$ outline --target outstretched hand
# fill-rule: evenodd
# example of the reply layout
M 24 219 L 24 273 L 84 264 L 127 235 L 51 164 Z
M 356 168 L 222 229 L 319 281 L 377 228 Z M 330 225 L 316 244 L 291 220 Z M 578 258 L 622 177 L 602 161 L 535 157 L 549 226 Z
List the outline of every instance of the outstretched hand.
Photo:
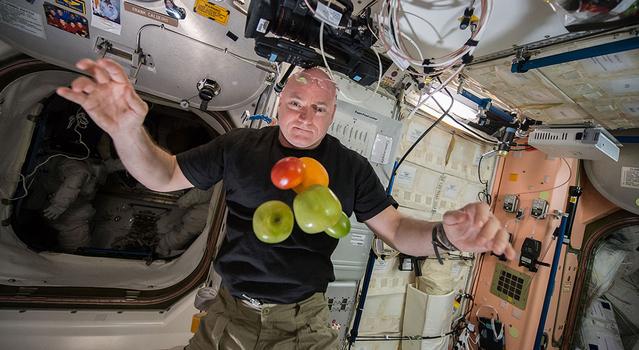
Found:
M 471 203 L 458 210 L 446 212 L 443 217 L 443 224 L 446 235 L 450 242 L 462 251 L 479 253 L 491 251 L 497 255 L 505 254 L 507 259 L 512 260 L 516 258 L 516 253 L 509 241 L 509 234 L 499 221 L 490 211 L 489 206 L 484 203 Z
M 76 79 L 71 83 L 71 88 L 61 87 L 56 90 L 59 95 L 82 106 L 82 107 L 99 127 L 112 136 L 124 132 L 136 130 L 141 127 L 149 107 L 138 95 L 122 67 L 111 59 L 102 59 L 95 61 L 88 59 L 84 59 L 77 62 L 76 67 L 88 73 L 94 79 L 84 76 Z

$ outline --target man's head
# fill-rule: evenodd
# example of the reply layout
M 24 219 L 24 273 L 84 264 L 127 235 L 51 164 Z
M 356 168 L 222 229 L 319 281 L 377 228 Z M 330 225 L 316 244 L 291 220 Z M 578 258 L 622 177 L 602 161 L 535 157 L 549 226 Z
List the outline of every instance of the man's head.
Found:
M 290 76 L 284 89 L 281 94 L 278 109 L 278 122 L 283 139 L 279 139 L 287 146 L 303 149 L 311 149 L 316 147 L 325 136 L 334 116 L 336 104 L 336 87 L 327 74 L 318 68 L 311 68 Z

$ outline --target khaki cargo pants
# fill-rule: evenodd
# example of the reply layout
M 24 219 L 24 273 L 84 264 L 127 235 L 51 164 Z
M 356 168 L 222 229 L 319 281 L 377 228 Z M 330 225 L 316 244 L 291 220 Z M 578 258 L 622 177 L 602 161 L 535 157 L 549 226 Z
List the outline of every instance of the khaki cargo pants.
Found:
M 328 322 L 329 312 L 324 294 L 317 293 L 305 300 L 292 304 L 265 304 L 259 309 L 248 305 L 244 302 L 231 296 L 226 289 L 220 287 L 220 292 L 201 322 L 198 330 L 185 349 L 196 350 L 275 349 L 279 350 L 298 349 L 337 349 L 338 343 L 338 332 L 329 327 Z

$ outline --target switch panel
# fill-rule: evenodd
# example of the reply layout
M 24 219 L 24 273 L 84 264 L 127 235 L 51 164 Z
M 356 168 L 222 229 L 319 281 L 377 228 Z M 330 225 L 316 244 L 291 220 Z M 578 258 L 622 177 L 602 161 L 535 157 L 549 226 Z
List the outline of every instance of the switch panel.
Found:
M 546 216 L 548 209 L 548 203 L 546 200 L 539 198 L 532 200 L 531 216 L 537 219 L 544 219 Z
M 503 210 L 509 213 L 513 213 L 517 212 L 519 205 L 519 197 L 516 195 L 509 194 L 504 197 Z
M 325 294 L 328 305 L 330 315 L 328 320 L 329 326 L 338 331 L 339 337 L 339 343 L 341 343 L 345 340 L 355 308 L 356 294 L 358 285 L 358 281 L 338 281 L 329 283 Z

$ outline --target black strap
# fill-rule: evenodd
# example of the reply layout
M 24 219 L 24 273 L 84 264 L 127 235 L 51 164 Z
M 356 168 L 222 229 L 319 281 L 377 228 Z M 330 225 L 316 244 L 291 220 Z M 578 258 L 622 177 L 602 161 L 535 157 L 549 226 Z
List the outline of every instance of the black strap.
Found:
M 440 223 L 435 225 L 434 224 L 432 231 L 432 241 L 433 249 L 435 253 L 437 259 L 440 265 L 444 265 L 443 260 L 439 252 L 439 248 L 446 250 L 448 249 L 440 242 L 438 235 L 438 230 L 439 230 L 438 226 L 442 224 Z
M 472 62 L 474 58 L 470 53 L 466 53 L 462 58 L 462 63 L 464 64 L 468 64 Z
M 472 39 L 468 39 L 466 43 L 464 44 L 467 46 L 477 46 L 479 42 L 479 41 Z
M 447 237 L 441 221 L 433 226 L 432 233 L 432 239 L 433 249 L 435 253 L 437 259 L 440 264 L 443 265 L 443 260 L 440 255 L 439 249 L 446 251 L 450 251 L 459 250 Z

